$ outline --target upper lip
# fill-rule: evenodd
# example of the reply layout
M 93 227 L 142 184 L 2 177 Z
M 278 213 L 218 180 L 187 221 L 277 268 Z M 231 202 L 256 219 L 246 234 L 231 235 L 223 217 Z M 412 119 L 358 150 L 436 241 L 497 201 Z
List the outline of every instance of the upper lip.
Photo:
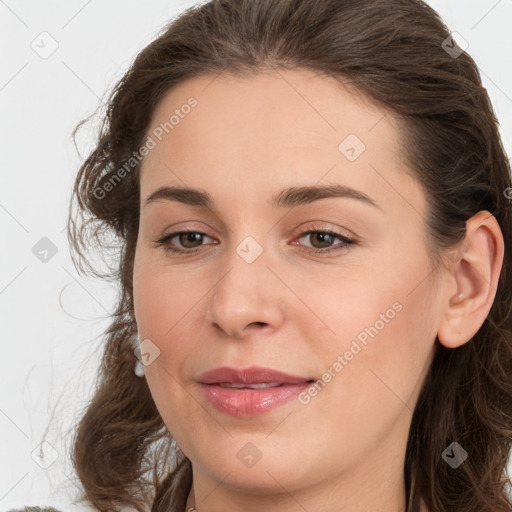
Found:
M 315 380 L 309 377 L 296 376 L 269 368 L 254 366 L 239 369 L 225 366 L 208 371 L 202 374 L 199 378 L 200 383 L 208 384 L 235 383 L 252 384 L 267 383 L 296 384 Z

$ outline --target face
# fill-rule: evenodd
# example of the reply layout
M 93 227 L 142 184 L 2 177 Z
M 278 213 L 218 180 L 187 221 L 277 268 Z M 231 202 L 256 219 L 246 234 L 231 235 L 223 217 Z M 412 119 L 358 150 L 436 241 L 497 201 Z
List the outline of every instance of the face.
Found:
M 426 197 L 403 160 L 398 125 L 393 115 L 339 82 L 301 69 L 239 77 L 227 74 L 189 79 L 168 93 L 156 107 L 147 135 L 151 140 L 140 174 L 141 214 L 134 266 L 134 303 L 138 334 L 150 353 L 145 373 L 154 401 L 169 431 L 193 464 L 194 473 L 214 482 L 225 480 L 230 486 L 254 490 L 284 487 L 291 492 L 341 478 L 365 478 L 380 465 L 401 475 L 408 431 L 419 390 L 431 361 L 436 334 L 437 303 L 425 238 Z M 292 398 L 275 402 L 277 391 L 215 389 L 199 382 L 205 371 L 227 366 L 242 369 L 258 365 L 316 382 L 284 386 Z M 193 188 L 211 197 L 208 205 L 191 195 L 164 194 L 145 202 L 160 187 Z M 304 187 L 331 187 L 325 192 L 285 193 Z M 206 396 L 224 396 L 221 406 Z M 163 245 L 156 242 L 171 234 Z

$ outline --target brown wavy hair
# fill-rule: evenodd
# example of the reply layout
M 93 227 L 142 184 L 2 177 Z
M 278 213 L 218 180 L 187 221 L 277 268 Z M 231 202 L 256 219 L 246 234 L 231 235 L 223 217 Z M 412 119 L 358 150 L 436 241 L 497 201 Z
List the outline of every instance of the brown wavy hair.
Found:
M 136 333 L 132 291 L 132 275 L 139 220 L 139 161 L 119 180 L 119 171 L 143 144 L 155 105 L 169 89 L 189 78 L 226 72 L 248 76 L 266 69 L 304 69 L 349 81 L 379 105 L 390 108 L 401 121 L 405 157 L 428 197 L 427 231 L 435 264 L 442 264 L 447 250 L 460 242 L 465 234 L 466 220 L 481 210 L 488 210 L 497 220 L 504 236 L 505 256 L 495 299 L 489 314 L 475 337 L 456 349 L 447 349 L 436 340 L 435 356 L 414 411 L 407 446 L 404 474 L 408 512 L 418 511 L 421 497 L 431 512 L 511 512 L 506 469 L 512 439 L 512 221 L 510 165 L 500 139 L 497 120 L 476 64 L 465 51 L 459 57 L 444 50 L 451 34 L 437 13 L 421 0 L 213 0 L 186 10 L 166 24 L 157 38 L 138 54 L 126 73 L 110 92 L 94 148 L 78 171 L 70 203 L 68 234 L 77 271 L 119 283 L 119 296 L 110 326 L 105 331 L 104 351 L 93 394 L 77 426 L 73 440 L 72 461 L 82 488 L 81 502 L 85 500 L 101 511 L 117 510 L 125 506 L 156 512 L 183 511 L 192 480 L 191 462 L 176 445 L 157 410 L 145 379 L 135 376 L 133 337 Z M 470 453 L 466 461 L 454 470 L 440 455 L 455 440 Z M 86 256 L 88 248 L 98 249 L 104 262 L 110 261 L 107 272 L 101 272 Z M 75 133 L 90 117 L 78 123 Z

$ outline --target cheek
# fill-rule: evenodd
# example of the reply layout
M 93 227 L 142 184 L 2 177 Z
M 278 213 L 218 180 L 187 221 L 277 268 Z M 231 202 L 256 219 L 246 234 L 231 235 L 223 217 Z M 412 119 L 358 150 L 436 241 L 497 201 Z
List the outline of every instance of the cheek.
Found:
M 207 288 L 202 292 L 198 287 L 198 283 L 190 279 L 185 280 L 183 272 L 175 271 L 168 268 L 156 265 L 154 260 L 141 255 L 134 263 L 134 274 L 133 283 L 134 305 L 135 314 L 139 331 L 142 336 L 162 342 L 172 336 L 174 326 L 184 318 L 201 296 L 206 292 Z
M 324 383 L 308 405 L 303 406 L 315 412 L 304 413 L 303 425 L 310 431 L 316 431 L 318 438 L 330 439 L 330 450 L 349 460 L 355 460 L 361 454 L 376 450 L 380 442 L 388 436 L 398 421 L 402 426 L 402 432 L 406 432 L 407 422 L 411 419 L 420 385 L 430 361 L 429 357 L 435 336 L 428 308 L 429 294 L 425 287 L 420 287 L 412 294 L 414 279 L 411 274 L 409 279 L 393 279 L 389 276 L 378 283 L 374 280 L 347 285 L 344 291 L 335 290 L 325 295 L 324 310 L 319 309 L 321 301 L 317 302 L 316 309 L 323 318 L 331 318 L 330 326 L 336 334 L 328 333 L 319 340 L 312 331 L 308 333 L 311 350 L 317 351 L 325 371 L 321 379 Z M 318 450 L 324 449 L 319 441 Z
M 174 408 L 186 409 L 180 401 L 188 396 L 181 387 L 188 384 L 190 363 L 198 353 L 198 347 L 205 338 L 200 333 L 199 319 L 204 317 L 204 304 L 201 299 L 205 300 L 211 285 L 203 280 L 190 277 L 187 273 L 163 266 L 158 267 L 153 259 L 135 259 L 133 284 L 135 317 L 141 341 L 146 338 L 151 340 L 158 349 L 159 354 L 153 363 L 145 367 L 146 378 L 157 407 L 163 416 Z
M 135 259 L 133 284 L 135 317 L 141 341 L 149 338 L 158 348 L 159 354 L 152 364 L 145 367 L 145 377 L 155 404 L 167 427 L 172 432 L 181 432 L 183 424 L 194 425 L 193 418 L 188 418 L 189 413 L 187 404 L 188 394 L 184 391 L 181 372 L 183 361 L 189 359 L 193 350 L 190 338 L 184 331 L 189 318 L 187 314 L 193 313 L 193 308 L 199 297 L 193 286 L 187 286 L 180 278 L 180 274 L 162 268 L 157 270 L 153 262 Z M 174 413 L 177 410 L 181 411 L 178 422 Z
M 431 361 L 436 331 L 434 309 L 435 298 L 426 275 L 427 262 L 419 258 L 395 274 L 380 267 L 380 272 L 369 273 L 359 279 L 346 280 L 342 289 L 330 287 L 325 295 L 323 316 L 331 319 L 330 327 L 335 334 L 323 336 L 321 351 L 325 369 L 335 376 L 326 387 L 326 399 L 338 404 L 333 413 L 340 424 L 349 422 L 352 426 L 347 431 L 358 432 L 370 425 L 377 429 L 388 427 L 406 407 L 413 411 L 419 386 Z

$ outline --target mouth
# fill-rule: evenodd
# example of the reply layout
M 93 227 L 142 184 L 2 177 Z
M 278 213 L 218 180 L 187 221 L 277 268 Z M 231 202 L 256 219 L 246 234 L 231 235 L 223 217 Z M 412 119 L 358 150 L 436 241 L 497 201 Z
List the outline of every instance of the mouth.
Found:
M 303 377 L 289 374 L 273 369 L 254 366 L 246 369 L 238 369 L 226 367 L 218 368 L 205 373 L 199 379 L 203 394 L 208 403 L 217 411 L 238 418 L 245 418 L 263 415 L 278 407 L 290 402 L 317 380 L 311 377 Z
M 239 388 L 256 386 L 255 390 L 262 387 L 275 387 L 285 385 L 302 384 L 316 380 L 316 379 L 310 376 L 302 376 L 294 375 L 270 368 L 255 366 L 240 369 L 226 366 L 211 370 L 202 374 L 198 380 L 203 384 L 214 384 L 218 386 Z
M 276 387 L 290 386 L 313 383 L 315 381 L 312 379 L 300 382 L 295 384 L 289 383 L 280 382 L 274 383 L 261 383 L 247 384 L 243 383 L 223 382 L 208 384 L 206 385 L 217 386 L 224 388 L 230 388 L 242 390 L 275 388 Z

